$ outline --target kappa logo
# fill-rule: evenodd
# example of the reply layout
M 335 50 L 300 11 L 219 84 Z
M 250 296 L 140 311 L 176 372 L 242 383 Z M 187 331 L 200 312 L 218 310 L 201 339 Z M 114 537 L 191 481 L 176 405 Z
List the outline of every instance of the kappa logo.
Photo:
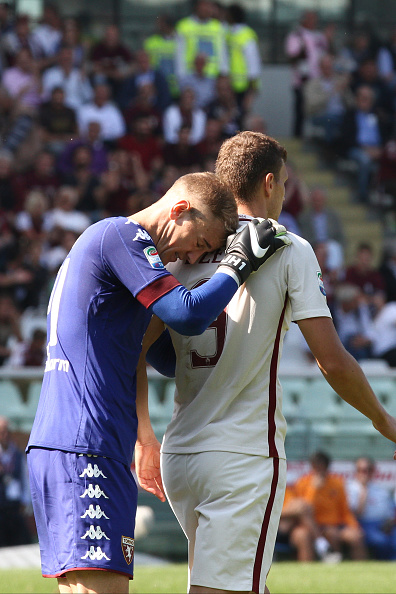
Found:
M 152 239 L 148 232 L 145 230 L 139 227 L 133 240 L 134 241 L 142 240 L 145 241 L 152 241 Z
M 108 520 L 109 518 L 101 508 L 99 505 L 96 505 L 96 509 L 93 504 L 90 504 L 89 507 L 82 516 L 79 517 L 84 518 L 89 515 L 90 519 L 100 519 L 103 517 Z
M 143 251 L 151 267 L 155 269 L 164 269 L 164 266 L 156 248 L 154 246 L 150 246 L 146 248 Z
M 97 499 L 103 496 L 107 499 L 109 499 L 109 497 L 101 490 L 99 485 L 97 485 L 89 484 L 89 486 L 81 496 L 80 494 L 80 498 L 84 498 L 87 496 L 90 498 L 97 498 Z
M 319 284 L 319 288 L 322 294 L 326 297 L 326 292 L 323 279 L 322 274 L 319 270 L 317 273 L 317 275 Z
M 134 539 L 130 538 L 131 537 L 122 536 L 121 539 L 121 545 L 124 557 L 128 565 L 130 565 L 133 559 L 134 553 L 134 545 L 135 547 Z
M 110 540 L 100 526 L 96 526 L 96 528 L 92 525 L 89 526 L 91 527 L 87 531 L 84 536 L 81 536 L 82 540 L 87 538 L 92 539 L 99 539 L 97 540 L 104 538 L 108 540 Z
M 107 478 L 104 474 L 99 468 L 97 464 L 92 465 L 90 462 L 87 466 L 79 477 L 83 478 L 85 475 L 89 478 L 93 478 L 93 477 L 97 478 L 101 476 L 101 477 L 105 479 Z
M 101 549 L 101 547 L 97 546 L 95 551 L 95 546 L 90 546 L 90 548 L 86 553 L 85 555 L 81 557 L 81 559 L 85 559 L 89 558 L 91 561 L 98 560 L 100 561 L 104 558 L 109 561 L 111 560 Z

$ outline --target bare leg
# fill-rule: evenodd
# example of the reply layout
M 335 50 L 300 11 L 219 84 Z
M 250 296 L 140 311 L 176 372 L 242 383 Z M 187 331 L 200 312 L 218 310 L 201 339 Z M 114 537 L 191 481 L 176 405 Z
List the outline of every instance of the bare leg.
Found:
M 67 572 L 64 578 L 58 578 L 58 586 L 60 594 L 108 594 L 128 594 L 129 590 L 129 580 L 128 576 L 111 572 L 95 570 L 90 570 L 78 571 L 73 571 Z

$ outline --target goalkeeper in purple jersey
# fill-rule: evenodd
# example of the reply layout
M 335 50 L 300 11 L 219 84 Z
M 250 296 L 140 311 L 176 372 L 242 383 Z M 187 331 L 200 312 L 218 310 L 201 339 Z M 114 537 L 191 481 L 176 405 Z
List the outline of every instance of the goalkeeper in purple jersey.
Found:
M 201 334 L 219 314 L 245 279 L 278 249 L 288 244 L 284 229 L 268 221 L 253 221 L 233 239 L 213 279 L 193 290 L 186 290 L 165 268 L 165 264 L 181 259 L 193 263 L 206 252 L 221 247 L 237 225 L 237 210 L 233 196 L 227 185 L 210 173 L 196 173 L 181 177 L 158 202 L 131 217 L 108 218 L 89 227 L 76 242 L 59 270 L 48 306 L 47 359 L 39 405 L 27 449 L 33 503 L 40 544 L 43 576 L 58 578 L 60 592 L 128 592 L 128 581 L 133 575 L 134 528 L 138 489 L 129 470 L 136 442 L 148 459 L 156 453 L 151 445 L 151 427 L 148 421 L 148 412 L 136 397 L 136 380 L 143 336 L 153 313 L 157 314 L 169 327 L 186 335 Z

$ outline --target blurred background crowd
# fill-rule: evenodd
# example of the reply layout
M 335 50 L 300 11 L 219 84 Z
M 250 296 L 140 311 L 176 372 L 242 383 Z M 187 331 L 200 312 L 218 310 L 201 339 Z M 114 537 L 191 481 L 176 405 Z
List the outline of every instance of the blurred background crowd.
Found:
M 16 10 L 13 3 L 0 2 L 0 368 L 43 367 L 46 355 L 46 305 L 59 267 L 74 242 L 89 225 L 107 216 L 130 215 L 157 201 L 183 173 L 212 170 L 222 141 L 241 130 L 268 131 L 267 115 L 259 107 L 258 97 L 272 81 L 264 79 L 259 37 L 242 4 L 198 0 L 192 3 L 190 14 L 181 18 L 167 12 L 157 15 L 148 34 L 138 48 L 123 37 L 117 23 L 104 23 L 100 35 L 91 35 L 77 17 L 63 16 L 60 4 L 45 2 L 39 20 Z M 364 208 L 368 219 L 379 222 L 386 239 L 380 247 L 379 259 L 369 236 L 362 236 L 351 259 L 346 257 L 347 235 L 328 186 L 308 183 L 291 158 L 288 164 L 289 176 L 281 221 L 288 229 L 306 238 L 314 247 L 321 269 L 328 300 L 342 343 L 359 361 L 380 360 L 396 368 L 396 27 L 380 37 L 367 22 L 355 29 L 340 31 L 335 23 L 321 23 L 318 13 L 308 9 L 282 39 L 284 59 L 289 63 L 293 116 L 292 135 L 312 148 L 327 167 L 344 175 L 350 202 Z M 374 464 L 366 458 L 356 463 L 356 482 L 347 495 L 336 479 L 328 484 L 328 458 L 322 453 L 312 461 L 312 476 L 287 494 L 277 551 L 292 551 L 301 560 L 336 557 L 347 545 L 353 558 L 365 558 L 368 553 L 395 559 L 394 502 L 359 478 L 375 476 Z M 0 477 L 10 477 L 9 484 L 0 480 L 0 521 L 9 520 L 9 502 L 25 505 L 23 490 L 14 486 L 23 479 L 19 456 L 9 443 L 7 418 L 0 421 Z M 315 510 L 311 493 L 323 488 L 337 491 L 341 515 Z M 299 347 L 309 363 L 309 354 L 302 341 Z M 346 527 L 342 535 L 334 527 L 341 524 Z M 21 539 L 26 540 L 26 527 L 21 527 Z

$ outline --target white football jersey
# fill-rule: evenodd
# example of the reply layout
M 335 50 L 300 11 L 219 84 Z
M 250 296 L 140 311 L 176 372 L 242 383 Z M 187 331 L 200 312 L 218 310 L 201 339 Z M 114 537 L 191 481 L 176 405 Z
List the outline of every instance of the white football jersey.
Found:
M 215 450 L 285 458 L 284 441 L 287 425 L 282 412 L 282 392 L 278 374 L 284 336 L 291 322 L 314 317 L 332 317 L 327 305 L 320 268 L 312 248 L 306 240 L 290 233 L 292 244 L 277 252 L 239 288 L 227 307 L 201 336 L 183 336 L 170 330 L 177 357 L 175 404 L 173 416 L 164 437 L 162 451 L 168 453 L 192 453 Z M 181 283 L 190 289 L 211 278 L 224 254 L 220 251 L 203 255 L 197 264 L 191 265 L 179 261 L 167 267 Z M 240 217 L 240 221 L 247 221 L 250 217 Z

